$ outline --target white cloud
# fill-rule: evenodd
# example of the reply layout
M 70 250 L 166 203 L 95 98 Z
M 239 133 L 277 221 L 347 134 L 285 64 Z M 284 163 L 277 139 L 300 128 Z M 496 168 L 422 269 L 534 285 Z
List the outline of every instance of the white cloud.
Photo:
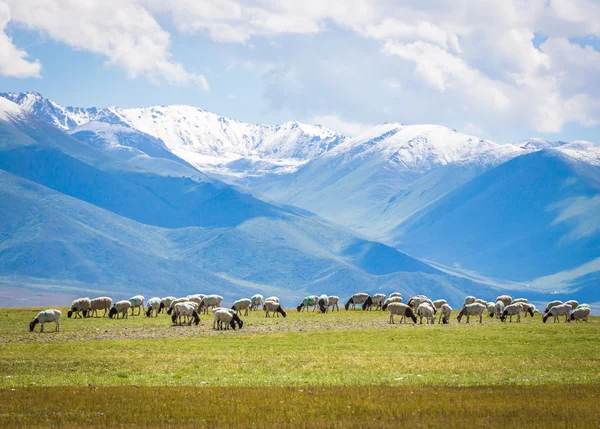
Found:
M 10 12 L 7 4 L 0 1 L 0 53 L 0 75 L 23 78 L 30 77 L 40 77 L 41 66 L 38 60 L 32 62 L 27 60 L 28 54 L 24 51 L 19 49 L 13 44 L 11 39 L 5 32 L 5 28 L 10 20 Z
M 5 0 L 9 6 L 12 20 L 28 28 L 39 31 L 51 38 L 64 43 L 74 48 L 88 51 L 108 57 L 106 64 L 124 69 L 131 78 L 145 76 L 153 80 L 163 78 L 173 84 L 196 84 L 208 90 L 208 84 L 204 76 L 187 72 L 181 64 L 172 61 L 170 53 L 170 36 L 157 22 L 151 14 L 134 0 L 99 0 L 89 1 L 67 0 Z
M 314 116 L 311 122 L 318 125 L 322 125 L 347 136 L 353 137 L 374 126 L 371 124 L 367 124 L 356 122 L 348 122 L 343 120 L 336 114 L 328 114 L 326 115 Z

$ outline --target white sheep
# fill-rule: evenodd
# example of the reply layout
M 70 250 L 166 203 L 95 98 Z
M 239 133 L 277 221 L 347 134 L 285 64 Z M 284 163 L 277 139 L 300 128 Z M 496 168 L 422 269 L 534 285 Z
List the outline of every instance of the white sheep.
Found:
M 528 315 L 528 314 L 532 316 L 530 317 L 534 317 L 534 315 L 537 310 L 535 306 L 536 305 L 531 304 L 527 302 L 519 302 L 523 309 L 524 315 L 526 318 Z
M 128 318 L 128 311 L 131 307 L 131 302 L 128 300 L 122 300 L 114 304 L 109 312 L 109 318 L 113 318 L 116 314 L 117 318 L 116 316 L 117 319 L 119 313 L 123 315 L 123 318 Z
M 85 298 L 80 298 L 73 301 L 69 310 L 66 317 L 70 318 L 75 312 L 75 318 L 82 317 L 81 313 L 83 314 L 83 318 L 87 317 L 88 313 L 91 309 L 91 300 L 87 297 Z
M 552 307 L 560 305 L 564 304 L 563 303 L 563 302 L 559 300 L 555 300 L 550 302 L 549 302 L 546 307 L 544 313 L 548 313 Z
M 98 317 L 98 310 L 104 310 L 103 316 L 104 318 L 112 305 L 112 299 L 109 297 L 98 297 L 90 300 L 90 306 L 91 312 L 90 317 L 94 316 Z
M 336 308 L 339 313 L 339 297 L 337 296 L 328 296 L 328 307 L 332 307 L 331 308 L 333 312 Z
M 62 314 L 61 311 L 54 309 L 49 309 L 51 310 L 46 310 L 39 312 L 37 316 L 33 320 L 30 324 L 29 327 L 30 332 L 33 332 L 35 327 L 38 323 L 42 323 L 41 324 L 40 332 L 44 332 L 44 327 L 45 323 L 49 323 L 54 322 L 56 325 L 56 332 L 60 332 L 60 318 Z
M 169 316 L 171 315 L 173 311 L 176 304 L 179 303 L 184 302 L 188 302 L 187 297 L 179 297 L 181 298 L 172 299 L 168 308 L 166 312 Z
M 272 312 L 277 314 L 278 318 L 281 313 L 284 318 L 288 315 L 286 313 L 278 302 L 266 300 L 264 304 L 263 303 L 263 308 L 265 311 L 265 317 L 270 317 L 270 313 Z
M 382 306 L 387 298 L 385 294 L 377 293 L 376 294 L 370 295 L 363 304 L 362 308 L 364 309 L 362 310 L 372 310 L 372 306 L 375 305 L 376 309 L 376 310 L 382 308 Z
M 326 313 L 328 310 L 328 304 L 329 298 L 328 300 L 328 295 L 324 294 L 322 294 L 322 295 L 318 297 L 317 303 L 321 312 L 322 313 Z
M 223 297 L 218 295 L 206 295 L 202 300 L 199 307 L 199 310 L 204 311 L 204 313 L 208 313 L 208 308 L 211 307 L 217 307 L 221 306 L 221 302 L 223 301 Z
M 417 295 L 412 297 L 408 300 L 407 305 L 409 305 L 415 311 L 421 303 L 429 301 L 428 300 L 428 298 L 424 295 Z
M 457 317 L 458 323 L 460 323 L 462 317 L 466 315 L 467 319 L 466 324 L 470 323 L 470 316 L 480 316 L 480 323 L 482 323 L 483 316 L 483 312 L 486 310 L 486 306 L 482 304 L 478 303 L 474 303 L 472 304 L 468 304 L 463 307 Z
M 231 308 L 237 312 L 239 315 L 243 309 L 244 311 L 245 309 L 245 316 L 248 316 L 248 312 L 250 307 L 252 303 L 251 299 L 244 298 L 238 300 L 234 302 Z
M 256 294 L 251 297 L 251 302 L 252 302 L 251 306 L 251 310 L 258 310 L 259 307 L 264 304 L 264 299 L 263 295 L 259 294 Z
M 488 302 L 485 300 L 478 298 L 473 302 L 478 303 L 480 303 L 487 306 Z
M 203 298 L 207 295 L 201 294 L 195 294 L 186 296 L 187 302 L 194 302 L 198 304 L 199 307 L 202 303 Z
M 447 304 L 447 301 L 443 299 L 439 299 L 434 301 L 433 302 L 434 309 L 435 308 L 439 310 L 445 304 Z
M 224 329 L 229 329 L 230 326 L 235 331 L 237 322 L 239 329 L 241 329 L 243 325 L 243 321 L 239 317 L 237 314 L 224 310 L 219 310 L 214 313 L 213 329 L 223 330 Z
M 579 306 L 579 305 L 578 301 L 574 300 L 569 300 L 564 303 L 567 304 L 571 305 L 573 311 L 574 310 Z
M 506 306 L 500 318 L 502 322 L 505 322 L 506 318 L 509 317 L 512 323 L 512 316 L 515 315 L 517 316 L 517 323 L 521 322 L 521 312 L 526 311 L 530 313 L 533 318 L 533 312 L 527 303 L 521 302 L 517 302 Z
M 161 298 L 159 297 L 153 297 L 147 301 L 147 307 L 146 316 L 151 318 L 152 312 L 154 312 L 156 317 L 158 317 L 158 313 L 160 306 L 161 302 Z
M 420 320 L 420 324 L 422 324 L 423 317 L 424 319 L 425 317 L 427 324 L 434 324 L 435 322 L 435 309 L 429 303 L 425 302 L 421 303 L 417 309 L 417 315 L 419 316 Z
M 305 307 L 307 312 L 309 307 L 313 307 L 313 312 L 315 311 L 318 305 L 318 297 L 314 295 L 309 295 L 311 296 L 306 296 L 302 301 L 297 307 L 297 311 L 300 312 L 304 310 Z
M 388 297 L 382 306 L 382 310 L 386 310 L 389 304 L 396 302 L 397 303 L 402 303 L 402 297 L 397 295 L 392 297 L 393 296 Z
M 265 301 L 270 301 L 279 303 L 280 301 L 278 297 L 276 296 L 272 296 L 268 297 Z
M 134 309 L 137 308 L 138 310 L 138 315 L 137 313 L 138 317 L 144 309 L 144 296 L 140 295 L 137 295 L 130 298 L 129 297 L 129 301 L 131 304 L 131 315 L 134 316 Z
M 475 296 L 468 296 L 464 299 L 463 304 L 463 306 L 466 305 L 475 303 L 477 299 Z
M 416 324 L 417 320 L 412 308 L 406 304 L 398 302 L 393 302 L 388 304 L 387 309 L 390 314 L 389 323 L 394 325 L 394 315 L 402 316 L 400 323 L 405 322 L 407 316 Z
M 587 307 L 579 307 L 572 311 L 572 312 L 570 316 L 570 320 L 579 322 L 578 321 L 582 320 L 583 321 L 588 322 L 588 318 L 591 312 L 591 310 L 589 306 Z
M 528 299 L 524 298 L 515 298 L 517 299 L 513 299 L 513 302 L 512 300 L 511 304 L 520 303 L 528 303 Z
M 495 304 L 496 310 L 495 312 L 496 318 L 500 318 L 505 308 L 505 305 L 503 301 L 502 300 L 498 300 Z
M 351 304 L 354 311 L 357 304 L 362 304 L 369 298 L 369 294 L 365 293 L 357 293 L 353 295 L 352 295 L 345 305 L 345 309 L 349 311 L 349 307 Z
M 390 298 L 394 297 L 398 297 L 402 298 L 402 293 L 398 292 L 394 292 L 392 293 L 387 297 Z
M 171 305 L 171 304 L 176 298 L 172 296 L 168 296 L 161 299 L 158 312 L 160 314 L 164 308 L 165 311 L 169 309 Z
M 497 304 L 489 302 L 486 307 L 490 317 L 494 317 L 494 316 L 496 312 L 496 305 Z
M 501 295 L 496 298 L 496 302 L 500 301 L 506 306 L 511 304 L 513 299 L 512 298 L 511 296 L 507 295 Z
M 452 309 L 449 304 L 445 303 L 440 307 L 440 315 L 439 322 L 437 323 L 449 324 L 451 312 L 452 312 Z
M 565 316 L 565 322 L 569 321 L 570 312 L 572 311 L 571 305 L 567 304 L 562 304 L 558 305 L 554 305 L 544 314 L 543 319 L 544 324 L 550 316 L 554 316 L 554 323 L 559 322 L 559 316 Z
M 188 324 L 191 325 L 192 321 L 197 325 L 200 323 L 200 318 L 197 312 L 198 304 L 194 302 L 189 301 L 185 302 L 175 303 L 174 309 L 172 313 L 171 319 L 173 323 L 177 323 L 177 319 L 183 317 L 190 318 Z

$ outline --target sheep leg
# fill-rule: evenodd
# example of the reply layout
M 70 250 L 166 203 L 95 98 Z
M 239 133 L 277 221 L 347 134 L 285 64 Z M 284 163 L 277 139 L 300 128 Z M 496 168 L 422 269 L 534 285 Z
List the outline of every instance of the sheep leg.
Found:
M 483 312 L 481 315 L 480 313 L 480 325 L 482 322 L 483 316 Z
M 40 332 L 44 333 L 42 332 L 44 332 L 44 323 L 46 322 L 42 322 L 41 324 L 41 328 Z
M 58 319 L 56 322 L 56 332 L 60 332 L 60 323 Z

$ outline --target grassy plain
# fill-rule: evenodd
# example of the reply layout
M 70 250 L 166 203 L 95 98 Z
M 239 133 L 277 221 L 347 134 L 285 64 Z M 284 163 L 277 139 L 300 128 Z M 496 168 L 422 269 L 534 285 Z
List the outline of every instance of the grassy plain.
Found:
M 164 314 L 158 318 L 135 317 L 124 320 L 96 319 L 63 319 L 60 333 L 30 333 L 26 328 L 38 309 L 0 309 L 0 417 L 0 426 L 76 425 L 90 421 L 101 426 L 116 423 L 152 426 L 179 421 L 186 425 L 247 427 L 265 425 L 339 427 L 389 426 L 407 423 L 417 427 L 436 426 L 442 420 L 459 423 L 468 414 L 482 424 L 494 426 L 513 422 L 545 424 L 552 415 L 557 426 L 598 427 L 600 416 L 597 405 L 600 395 L 600 318 L 591 318 L 589 323 L 542 323 L 540 315 L 510 325 L 486 317 L 482 323 L 439 325 L 388 325 L 387 313 L 354 311 L 325 314 L 288 312 L 288 318 L 265 319 L 263 311 L 249 314 L 241 331 L 213 332 L 212 317 L 203 316 L 200 326 L 173 326 Z

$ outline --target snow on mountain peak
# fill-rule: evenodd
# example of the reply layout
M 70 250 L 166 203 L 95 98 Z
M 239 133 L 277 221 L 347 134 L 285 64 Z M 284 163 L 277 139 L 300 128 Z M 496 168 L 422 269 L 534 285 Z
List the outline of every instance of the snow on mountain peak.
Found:
M 561 146 L 551 149 L 567 156 L 572 159 L 582 162 L 597 166 L 600 166 L 600 148 L 599 146 L 587 141 L 573 141 L 573 142 L 561 145 Z
M 23 109 L 15 103 L 7 99 L 0 97 L 0 120 L 7 121 L 16 119 L 22 117 L 24 113 Z

